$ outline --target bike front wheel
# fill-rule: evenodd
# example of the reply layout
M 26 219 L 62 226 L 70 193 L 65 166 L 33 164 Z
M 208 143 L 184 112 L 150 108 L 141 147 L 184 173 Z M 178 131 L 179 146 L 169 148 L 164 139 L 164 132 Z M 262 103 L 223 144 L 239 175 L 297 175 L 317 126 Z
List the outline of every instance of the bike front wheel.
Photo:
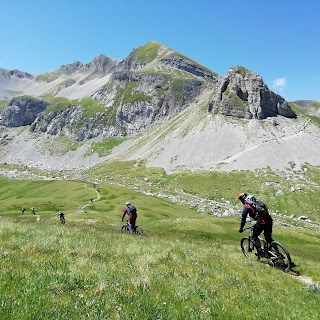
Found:
M 141 227 L 137 226 L 136 227 L 134 231 L 135 234 L 138 235 L 142 236 L 143 235 L 143 231 Z
M 279 242 L 273 241 L 270 246 L 269 253 L 270 251 L 271 256 L 270 258 L 273 265 L 273 266 L 286 272 L 287 272 L 291 269 L 291 265 L 292 263 L 290 255 L 287 249 L 281 244 Z
M 124 233 L 129 233 L 129 230 L 127 226 L 125 224 L 123 227 L 122 225 L 121 232 Z
M 246 257 L 251 259 L 255 257 L 256 256 L 255 253 L 256 252 L 254 243 L 252 239 L 248 237 L 243 237 L 245 238 L 242 238 L 240 243 L 241 249 L 243 253 Z

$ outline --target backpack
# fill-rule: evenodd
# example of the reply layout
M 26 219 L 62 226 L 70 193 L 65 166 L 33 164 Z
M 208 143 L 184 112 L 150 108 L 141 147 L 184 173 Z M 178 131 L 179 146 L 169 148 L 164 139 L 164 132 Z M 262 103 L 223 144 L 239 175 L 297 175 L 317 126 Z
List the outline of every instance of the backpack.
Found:
M 135 206 L 132 205 L 128 207 L 129 209 L 129 210 L 128 214 L 131 215 L 137 215 L 137 211 Z
M 261 215 L 268 214 L 268 210 L 266 206 L 261 200 L 257 199 L 254 202 L 253 200 L 252 206 L 255 210 L 256 214 L 256 218 L 259 218 L 263 216 Z
M 260 200 L 251 195 L 246 197 L 246 201 L 254 210 L 256 219 L 258 219 L 264 215 L 264 214 L 268 214 L 268 210 L 266 205 Z

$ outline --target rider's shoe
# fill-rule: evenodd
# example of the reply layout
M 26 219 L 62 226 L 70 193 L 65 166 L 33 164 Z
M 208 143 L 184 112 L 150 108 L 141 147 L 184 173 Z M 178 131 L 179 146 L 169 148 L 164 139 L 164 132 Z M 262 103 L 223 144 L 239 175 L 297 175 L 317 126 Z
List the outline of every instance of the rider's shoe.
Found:
M 263 250 L 259 250 L 259 251 L 255 253 L 258 259 L 266 257 L 265 256 Z

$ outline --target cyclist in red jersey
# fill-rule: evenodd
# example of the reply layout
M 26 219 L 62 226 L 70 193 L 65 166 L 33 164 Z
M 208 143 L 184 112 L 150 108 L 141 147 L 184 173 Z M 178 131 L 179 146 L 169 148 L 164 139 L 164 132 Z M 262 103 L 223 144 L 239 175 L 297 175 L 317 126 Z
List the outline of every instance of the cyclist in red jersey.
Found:
M 125 216 L 128 215 L 129 217 L 129 222 L 131 226 L 132 230 L 134 230 L 136 226 L 137 212 L 136 208 L 130 202 L 126 202 L 126 206 L 123 211 L 122 216 L 121 222 L 122 221 L 123 221 Z

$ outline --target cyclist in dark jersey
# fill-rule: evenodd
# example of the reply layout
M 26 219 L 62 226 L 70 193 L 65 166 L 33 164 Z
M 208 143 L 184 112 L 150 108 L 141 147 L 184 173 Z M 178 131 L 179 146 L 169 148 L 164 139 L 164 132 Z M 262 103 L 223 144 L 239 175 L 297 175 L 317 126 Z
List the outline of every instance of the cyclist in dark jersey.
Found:
M 256 223 L 253 229 L 253 238 L 257 247 L 259 256 L 262 256 L 261 243 L 258 237 L 264 230 L 264 236 L 267 243 L 269 244 L 273 241 L 272 236 L 272 232 L 273 220 L 267 209 L 265 213 L 260 215 L 257 211 L 252 205 L 253 201 L 255 198 L 251 195 L 247 195 L 246 193 L 242 193 L 236 197 L 241 201 L 243 205 L 242 216 L 239 232 L 242 233 L 248 214 Z
M 60 220 L 61 224 L 64 224 L 65 222 L 65 216 L 63 212 L 59 211 L 59 215 L 58 213 Z

